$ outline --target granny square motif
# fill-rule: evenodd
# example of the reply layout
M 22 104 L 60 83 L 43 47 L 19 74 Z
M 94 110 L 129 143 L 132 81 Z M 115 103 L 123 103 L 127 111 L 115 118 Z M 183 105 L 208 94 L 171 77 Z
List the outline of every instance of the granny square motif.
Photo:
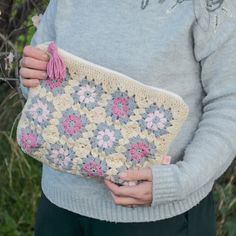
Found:
M 120 172 L 129 169 L 148 167 L 161 163 L 162 158 L 167 154 L 169 146 L 177 135 L 188 114 L 188 107 L 181 97 L 169 91 L 145 85 L 125 75 L 90 62 L 69 53 L 61 49 L 57 49 L 66 66 L 66 76 L 65 80 L 49 79 L 42 81 L 39 86 L 30 89 L 28 99 L 23 109 L 17 129 L 17 141 L 25 153 L 57 170 L 86 177 L 101 177 L 109 179 L 117 183 L 122 183 L 118 176 Z M 42 44 L 37 47 L 46 51 L 48 44 Z

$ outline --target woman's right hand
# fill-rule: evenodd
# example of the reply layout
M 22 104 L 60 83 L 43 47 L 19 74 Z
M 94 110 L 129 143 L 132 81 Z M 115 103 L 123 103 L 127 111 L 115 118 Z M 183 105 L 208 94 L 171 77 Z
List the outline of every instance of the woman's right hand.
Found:
M 20 75 L 22 79 L 22 84 L 27 87 L 29 88 L 31 87 L 35 87 L 39 84 L 39 80 L 46 79 L 47 77 L 47 64 L 49 60 L 49 58 L 48 54 L 41 50 L 36 48 L 34 48 L 31 46 L 26 46 L 23 51 L 23 56 L 20 63 L 21 68 L 20 69 Z

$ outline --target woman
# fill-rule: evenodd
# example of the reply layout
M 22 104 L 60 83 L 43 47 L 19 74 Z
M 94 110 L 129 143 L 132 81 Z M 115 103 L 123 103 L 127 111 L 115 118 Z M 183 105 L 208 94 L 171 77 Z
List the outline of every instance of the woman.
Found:
M 222 175 L 234 158 L 236 151 L 234 140 L 236 129 L 236 68 L 232 63 L 236 57 L 236 7 L 233 0 L 224 0 L 214 1 L 208 0 L 178 1 L 174 0 L 156 1 L 127 0 L 121 1 L 99 0 L 77 1 L 51 0 L 38 29 L 32 40 L 32 46 L 25 47 L 21 70 L 22 84 L 26 87 L 36 87 L 41 80 L 47 78 L 46 71 L 48 56 L 33 46 L 48 41 L 55 41 L 59 47 L 92 62 L 125 74 L 143 83 L 172 91 L 181 96 L 189 106 L 190 113 L 180 133 L 172 144 L 168 153 L 172 158 L 172 165 L 160 165 L 147 169 L 125 172 L 122 177 L 126 181 L 143 180 L 136 186 L 119 186 L 109 181 L 104 182 L 96 179 L 87 179 L 55 171 L 47 166 L 43 165 L 42 186 L 43 192 L 37 215 L 36 226 L 36 236 L 53 235 L 146 235 L 174 236 L 185 235 L 215 235 L 215 218 L 214 205 L 211 192 L 215 180 Z

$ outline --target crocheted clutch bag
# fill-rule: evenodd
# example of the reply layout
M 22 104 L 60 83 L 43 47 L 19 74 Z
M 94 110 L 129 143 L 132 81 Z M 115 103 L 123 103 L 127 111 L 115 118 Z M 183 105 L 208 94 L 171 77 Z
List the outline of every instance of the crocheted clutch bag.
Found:
M 23 110 L 17 129 L 17 140 L 23 151 L 37 160 L 46 164 L 55 169 L 72 174 L 90 177 L 103 177 L 121 184 L 118 174 L 122 171 L 132 168 L 140 168 L 162 163 L 163 157 L 167 154 L 168 148 L 180 129 L 188 114 L 188 108 L 182 98 L 172 92 L 145 85 L 125 75 L 92 63 L 71 54 L 59 48 L 58 53 L 66 65 L 66 71 L 57 71 L 55 67 L 60 66 L 61 61 L 54 61 L 54 75 L 49 69 L 49 78 L 41 82 L 39 86 L 30 89 L 28 99 Z M 48 44 L 44 44 L 37 46 L 47 52 Z M 64 78 L 57 75 L 66 72 Z

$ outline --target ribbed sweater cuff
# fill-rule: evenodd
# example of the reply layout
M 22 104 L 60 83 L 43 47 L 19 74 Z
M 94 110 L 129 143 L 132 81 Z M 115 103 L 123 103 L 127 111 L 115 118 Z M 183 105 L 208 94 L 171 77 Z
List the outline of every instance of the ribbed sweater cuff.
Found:
M 169 201 L 178 200 L 180 191 L 176 177 L 174 176 L 174 172 L 172 166 L 173 165 L 158 165 L 152 167 L 153 183 L 153 197 L 152 206 L 156 206 L 157 204 L 161 204 L 169 202 Z

